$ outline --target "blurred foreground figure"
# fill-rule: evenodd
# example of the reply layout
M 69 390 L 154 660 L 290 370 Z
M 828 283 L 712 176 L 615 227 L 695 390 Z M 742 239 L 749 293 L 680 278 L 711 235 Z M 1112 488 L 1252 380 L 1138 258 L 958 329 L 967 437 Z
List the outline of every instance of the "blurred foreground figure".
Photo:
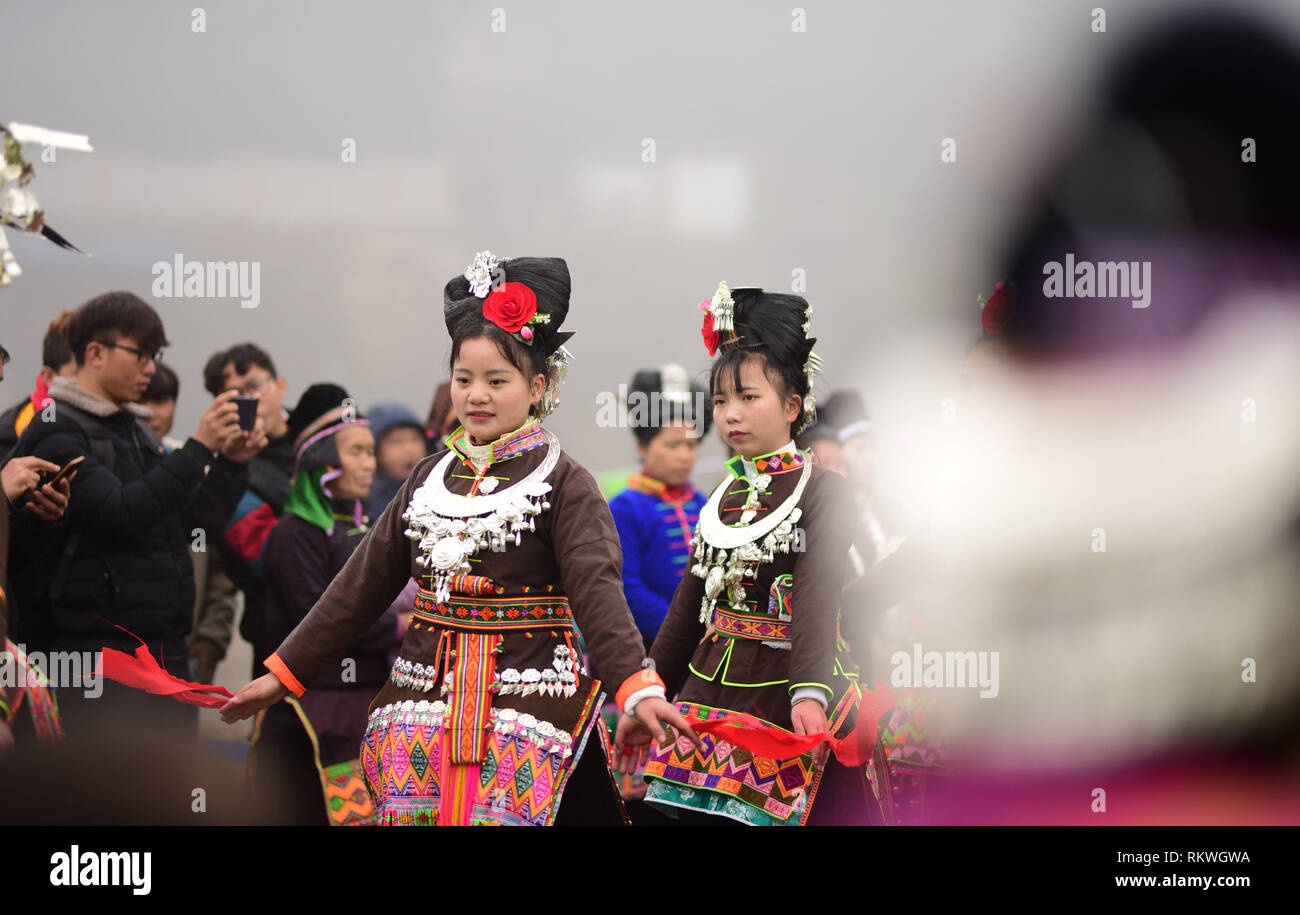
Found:
M 202 752 L 197 744 L 174 741 L 161 731 L 126 742 L 110 728 L 93 726 L 69 732 L 63 741 L 28 743 L 9 756 L 0 756 L 0 826 L 7 826 L 266 825 L 286 822 L 287 814 L 274 806 L 278 799 L 254 807 L 244 781 L 243 765 Z M 94 777 L 87 778 L 87 760 L 93 760 Z
M 1212 16 L 1176 21 L 1131 50 L 1106 86 L 1101 107 L 1032 212 L 1003 272 L 1015 293 L 983 316 L 986 335 L 967 355 L 955 416 L 915 431 L 931 445 L 917 462 L 912 503 L 927 520 L 892 563 L 879 564 L 877 610 L 902 594 L 925 627 L 892 654 L 891 687 L 925 687 L 960 776 L 927 798 L 927 822 L 1140 824 L 1300 822 L 1300 777 L 1294 763 L 1300 713 L 1300 613 L 1300 402 L 1300 184 L 1288 157 L 1297 130 L 1300 60 L 1268 27 Z

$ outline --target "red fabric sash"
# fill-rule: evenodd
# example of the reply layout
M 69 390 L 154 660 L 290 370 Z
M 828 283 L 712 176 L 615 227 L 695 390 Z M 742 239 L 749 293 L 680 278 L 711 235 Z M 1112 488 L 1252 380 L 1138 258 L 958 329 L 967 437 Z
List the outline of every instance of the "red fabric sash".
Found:
M 106 647 L 102 649 L 97 667 L 97 674 L 130 687 L 146 691 L 152 694 L 168 696 L 185 703 L 208 708 L 222 708 L 234 694 L 224 687 L 191 682 L 172 675 L 160 667 L 143 641 L 127 630 L 122 630 L 142 642 L 132 655 Z
M 824 743 L 829 744 L 838 762 L 850 768 L 864 765 L 870 758 L 877 738 L 878 718 L 893 708 L 898 700 L 883 682 L 877 682 L 875 692 L 864 690 L 855 728 L 841 739 L 828 734 L 798 735 L 744 713 L 730 712 L 726 718 L 706 721 L 692 720 L 688 722 L 696 731 L 741 747 L 759 756 L 777 760 L 789 759 L 810 751 Z

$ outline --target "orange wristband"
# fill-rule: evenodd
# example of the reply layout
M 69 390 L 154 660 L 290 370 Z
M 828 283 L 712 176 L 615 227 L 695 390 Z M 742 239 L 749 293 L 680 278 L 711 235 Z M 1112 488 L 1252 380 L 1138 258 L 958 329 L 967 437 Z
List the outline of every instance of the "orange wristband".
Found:
M 640 670 L 627 678 L 622 684 L 617 691 L 615 699 L 617 705 L 620 710 L 624 707 L 627 698 L 637 691 L 656 685 L 666 690 L 665 684 L 655 671 L 649 668 Z
M 294 696 L 301 697 L 306 690 L 284 663 L 277 654 L 274 653 L 264 661 L 265 665 Z

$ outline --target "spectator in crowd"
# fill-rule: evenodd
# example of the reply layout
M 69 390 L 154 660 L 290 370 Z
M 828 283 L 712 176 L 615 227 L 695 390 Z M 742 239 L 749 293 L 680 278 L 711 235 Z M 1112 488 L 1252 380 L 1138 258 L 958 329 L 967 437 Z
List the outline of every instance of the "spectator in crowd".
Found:
M 254 344 L 244 342 L 212 355 L 204 369 L 205 388 L 214 396 L 229 390 L 258 398 L 258 417 L 267 432 L 268 444 L 248 463 L 246 489 L 232 516 L 214 530 L 222 565 L 244 596 L 244 611 L 239 626 L 240 634 L 254 647 L 254 671 L 259 670 L 261 660 L 273 650 L 261 633 L 266 586 L 264 552 L 267 538 L 284 511 L 289 495 L 294 462 L 292 437 L 288 429 L 288 413 L 282 404 L 286 389 L 286 379 L 278 375 L 269 353 Z
M 78 366 L 76 379 L 54 378 L 48 390 L 54 409 L 41 412 L 24 431 L 15 449 L 17 456 L 35 456 L 61 467 L 78 457 L 84 460 L 72 485 L 68 511 L 62 524 L 46 526 L 21 517 L 14 531 L 13 591 L 21 609 L 21 637 L 32 649 L 91 653 L 105 646 L 133 653 L 141 639 L 169 673 L 186 676 L 187 639 L 193 624 L 194 584 L 188 522 L 233 511 L 231 500 L 218 498 L 266 442 L 260 421 L 248 433 L 240 429 L 233 392 L 220 394 L 204 411 L 194 435 L 169 455 L 144 420 L 149 411 L 137 402 L 146 391 L 166 339 L 162 320 L 150 306 L 129 292 L 109 292 L 84 303 L 69 319 L 66 336 Z M 61 690 L 60 703 L 68 731 L 131 728 L 131 718 L 142 727 L 193 737 L 197 719 L 194 707 L 108 682 L 94 701 L 88 701 L 88 690 Z
M 194 627 L 188 639 L 192 678 L 203 683 L 211 683 L 218 662 L 224 658 L 231 642 L 234 627 L 238 590 L 224 570 L 218 553 L 207 546 L 213 533 L 204 530 L 200 538 L 195 536 L 195 527 L 191 523 L 191 556 L 194 568 L 195 590 Z M 169 436 L 174 420 L 179 391 L 179 378 L 166 364 L 159 364 L 141 402 L 152 411 L 148 423 L 169 453 L 183 447 L 184 443 Z
M 161 442 L 168 453 L 183 446 L 183 442 L 168 438 L 174 422 L 179 392 L 179 380 L 175 372 L 166 364 L 158 363 L 140 402 L 149 412 L 146 422 Z
M 824 408 L 819 408 L 814 422 L 796 438 L 796 443 L 801 450 L 811 451 L 815 462 L 827 469 L 845 475 L 844 464 L 841 445 L 838 436 L 839 431 L 831 420 Z
M 40 485 L 41 473 L 58 471 L 57 464 L 34 457 L 24 457 L 5 462 L 0 476 L 6 504 L 0 515 L 0 664 L 19 664 L 19 653 L 8 639 L 8 613 L 6 572 L 9 540 L 10 514 L 23 497 L 30 494 L 31 500 L 26 509 L 44 521 L 57 521 L 66 509 L 70 488 L 69 479 L 65 478 L 57 483 Z M 48 692 L 43 685 L 27 685 L 28 679 L 24 676 L 14 696 L 0 682 L 0 756 L 13 747 L 12 726 L 25 691 L 33 694 L 28 704 L 34 709 L 33 717 L 39 714 L 54 715 L 52 726 L 57 732 L 57 708 L 48 698 Z M 0 345 L 0 380 L 4 380 L 4 365 L 10 358 L 8 351 Z
M 379 517 L 418 463 L 428 452 L 425 428 L 411 411 L 401 403 L 388 402 L 375 405 L 369 412 L 371 427 L 375 441 L 377 469 L 368 504 L 368 513 L 372 520 Z
M 369 421 L 355 412 L 344 388 L 331 384 L 316 384 L 306 390 L 289 419 L 295 436 L 296 470 L 286 511 L 268 539 L 266 558 L 270 581 L 265 610 L 267 636 L 278 644 L 304 619 L 369 530 L 362 511 L 376 468 L 374 440 Z M 274 704 L 261 719 L 250 751 L 255 790 L 268 804 L 279 803 L 289 822 L 300 825 L 373 821 L 373 811 L 360 812 L 350 803 L 336 810 L 321 789 L 327 784 L 365 796 L 358 750 L 365 730 L 370 701 L 387 680 L 400 638 L 395 605 L 379 618 L 346 652 L 346 660 L 318 677 L 302 697 Z
M 692 387 L 686 368 L 676 364 L 636 372 L 628 391 L 628 414 L 642 466 L 629 477 L 627 488 L 611 500 L 610 507 L 619 535 L 623 558 L 623 590 L 648 651 L 686 571 L 694 527 L 707 496 L 694 488 L 690 479 L 711 417 L 702 388 Z
M 444 441 L 460 424 L 455 412 L 451 391 L 451 382 L 447 380 L 439 384 L 436 390 L 429 414 L 425 424 L 426 436 L 429 440 L 431 453 L 445 449 Z
M 48 327 L 42 346 L 42 367 L 36 379 L 35 387 L 32 394 L 0 415 L 0 456 L 5 456 L 12 450 L 22 432 L 31 421 L 34 415 L 48 404 L 48 388 L 54 377 L 76 377 L 76 361 L 64 338 L 67 324 L 72 312 L 66 309 Z

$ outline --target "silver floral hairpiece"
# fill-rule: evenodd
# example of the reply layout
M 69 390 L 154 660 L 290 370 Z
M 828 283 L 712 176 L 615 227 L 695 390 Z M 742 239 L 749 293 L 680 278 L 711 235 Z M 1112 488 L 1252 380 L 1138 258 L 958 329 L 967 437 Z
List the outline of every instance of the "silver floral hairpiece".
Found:
M 471 291 L 476 297 L 485 298 L 491 291 L 497 275 L 501 268 L 498 258 L 489 251 L 481 251 L 476 253 L 475 257 L 466 270 L 464 275 L 469 283 Z
M 713 330 L 718 333 L 734 331 L 734 301 L 727 283 L 723 280 L 718 286 L 712 298 L 709 310 L 714 316 Z

